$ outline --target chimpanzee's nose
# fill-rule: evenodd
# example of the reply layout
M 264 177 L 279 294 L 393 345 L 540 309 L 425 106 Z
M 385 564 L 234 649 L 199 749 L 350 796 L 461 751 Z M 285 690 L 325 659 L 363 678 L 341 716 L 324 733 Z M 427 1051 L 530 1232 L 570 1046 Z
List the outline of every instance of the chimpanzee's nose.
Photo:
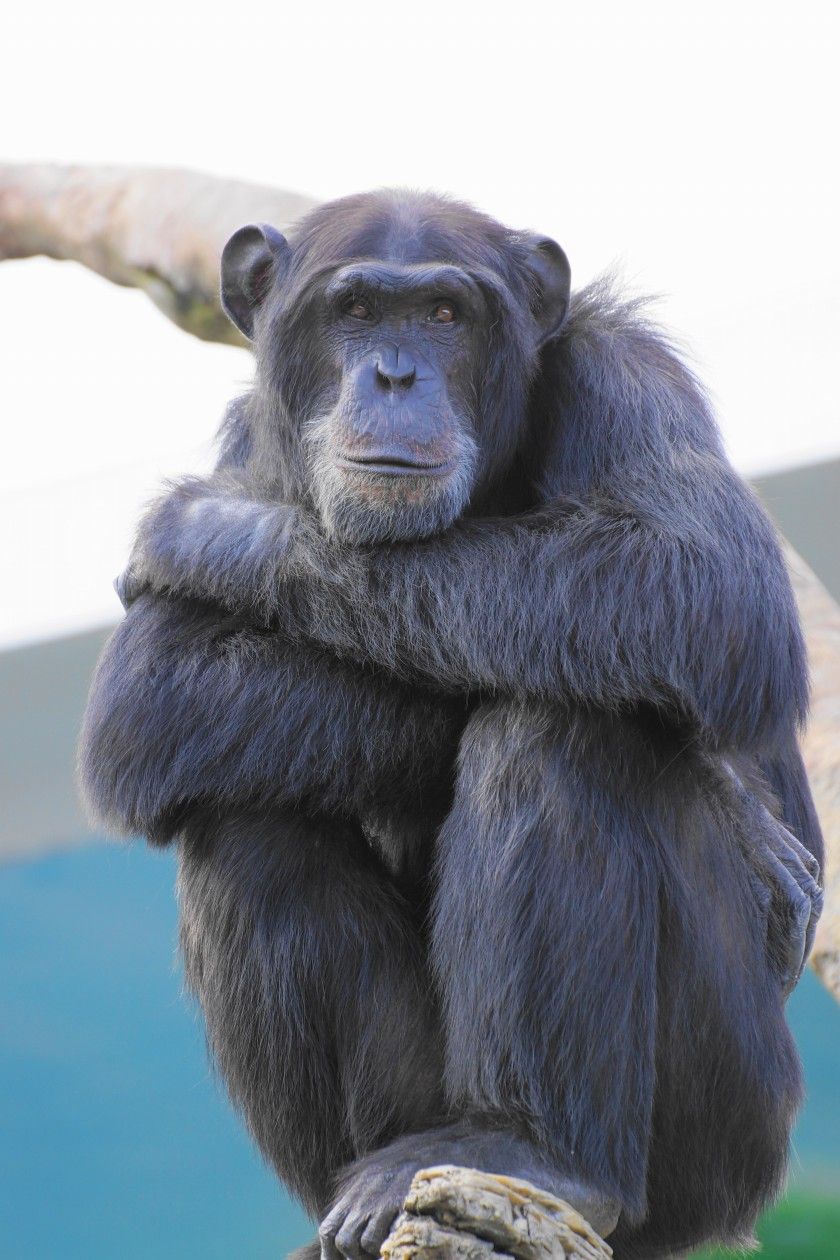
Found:
M 416 378 L 417 368 L 413 356 L 403 347 L 383 347 L 378 354 L 376 364 L 376 379 L 379 386 L 389 391 L 406 390 L 411 387 Z

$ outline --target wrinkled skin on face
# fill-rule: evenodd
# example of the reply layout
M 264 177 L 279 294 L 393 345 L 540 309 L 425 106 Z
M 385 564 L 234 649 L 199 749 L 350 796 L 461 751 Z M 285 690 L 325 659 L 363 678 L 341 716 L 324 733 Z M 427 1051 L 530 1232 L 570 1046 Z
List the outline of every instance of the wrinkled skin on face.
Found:
M 429 227 L 417 212 L 411 230 L 394 231 L 395 207 L 384 193 L 378 217 L 369 198 L 357 223 L 353 198 L 348 200 L 341 230 L 314 221 L 292 247 L 273 228 L 249 226 L 233 236 L 223 255 L 223 299 L 230 315 L 255 342 L 258 363 L 252 472 L 262 477 L 267 493 L 287 501 L 302 499 L 314 506 L 330 538 L 353 544 L 418 539 L 443 531 L 492 489 L 509 469 L 526 434 L 527 392 L 543 341 L 561 328 L 569 302 L 569 267 L 561 248 L 546 238 L 511 233 L 472 211 L 481 227 L 472 258 L 463 248 L 463 223 L 457 241 L 439 214 Z
M 487 315 L 479 292 L 457 268 L 370 265 L 339 270 L 328 287 L 329 340 L 340 385 L 334 407 L 308 423 L 305 434 L 310 451 L 315 502 L 327 532 L 348 542 L 419 537 L 445 529 L 465 509 L 475 479 L 477 419 L 471 414 L 472 370 L 478 356 L 477 332 Z

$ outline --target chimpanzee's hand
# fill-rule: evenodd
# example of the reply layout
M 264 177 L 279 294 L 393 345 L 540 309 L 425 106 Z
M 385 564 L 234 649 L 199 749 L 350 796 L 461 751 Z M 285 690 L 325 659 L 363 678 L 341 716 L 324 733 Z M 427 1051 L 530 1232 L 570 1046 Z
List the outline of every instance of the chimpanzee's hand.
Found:
M 819 864 L 791 832 L 773 819 L 777 826 L 766 828 L 753 852 L 756 873 L 771 893 L 768 920 L 768 948 L 779 975 L 785 996 L 789 995 L 799 981 L 812 948 L 817 924 L 823 905 L 823 892 L 819 883 L 820 875 Z
M 767 915 L 768 949 L 786 997 L 792 991 L 801 976 L 810 953 L 823 903 L 819 862 L 752 792 L 748 792 L 740 778 L 730 766 L 725 765 L 727 776 L 743 819 L 743 852 L 754 877 L 758 897 Z
M 126 608 L 145 591 L 169 592 L 217 603 L 229 611 L 240 613 L 261 624 L 268 624 L 277 601 L 278 588 L 290 566 L 292 532 L 300 510 L 281 503 L 267 503 L 250 496 L 241 483 L 217 476 L 208 480 L 195 478 L 183 480 L 151 507 L 142 521 L 127 570 L 117 579 L 116 590 Z

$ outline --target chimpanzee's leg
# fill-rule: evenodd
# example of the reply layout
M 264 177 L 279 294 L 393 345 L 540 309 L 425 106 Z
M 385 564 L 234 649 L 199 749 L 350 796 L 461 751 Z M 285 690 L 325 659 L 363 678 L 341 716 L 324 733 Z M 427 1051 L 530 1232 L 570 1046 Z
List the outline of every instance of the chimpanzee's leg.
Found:
M 441 831 L 435 943 L 447 1028 L 447 1089 L 453 1103 L 527 1119 L 540 1150 L 565 1172 L 620 1202 L 622 1219 L 611 1238 L 617 1257 L 663 1255 L 710 1238 L 743 1238 L 781 1181 L 799 1088 L 797 1059 L 783 1018 L 781 989 L 768 955 L 766 895 L 744 860 L 744 821 L 690 742 L 641 717 L 541 712 L 532 706 L 496 705 L 477 713 L 464 737 L 455 807 Z
M 448 1097 L 457 1123 L 436 1131 L 410 1135 L 347 1170 L 343 1194 L 323 1225 L 325 1257 L 375 1255 L 417 1167 L 449 1162 L 525 1178 L 572 1201 L 602 1233 L 610 1232 L 623 1205 L 639 1214 L 644 1208 L 645 1162 L 652 1113 L 659 878 L 642 817 L 609 793 L 601 768 L 578 770 L 577 732 L 568 717 L 528 705 L 486 704 L 473 714 L 462 737 L 454 804 L 438 835 L 433 952 L 445 1007 Z
M 686 741 L 651 718 L 561 712 L 528 704 L 497 703 L 477 710 L 463 735 L 454 805 L 439 834 L 433 953 L 444 1006 L 447 1043 L 446 1085 L 449 1102 L 460 1124 L 402 1138 L 347 1170 L 344 1193 L 323 1226 L 325 1256 L 375 1254 L 414 1169 L 428 1163 L 460 1163 L 523 1176 L 571 1200 L 605 1233 L 621 1220 L 611 1239 L 618 1257 L 660 1255 L 706 1237 L 743 1235 L 779 1181 L 798 1090 L 797 1063 L 782 1016 L 780 988 L 768 965 L 766 907 L 743 858 L 743 838 Z
M 741 823 L 715 782 L 707 780 L 702 760 L 690 754 L 671 765 L 657 786 L 674 813 L 669 843 L 663 844 L 663 888 L 660 935 L 655 1103 L 648 1166 L 648 1214 L 642 1223 L 621 1222 L 612 1240 L 617 1257 L 660 1257 L 713 1240 L 734 1245 L 748 1241 L 756 1218 L 781 1189 L 787 1164 L 790 1132 L 801 1095 L 799 1060 L 784 1017 L 782 984 L 766 940 L 770 893 L 752 877 L 736 834 Z
M 576 1183 L 567 1197 L 586 1214 L 600 1196 L 609 1203 L 610 1229 L 619 1210 L 637 1219 L 645 1210 L 647 1152 L 653 1111 L 660 886 L 660 864 L 647 795 L 634 785 L 642 762 L 633 745 L 618 738 L 609 720 L 520 702 L 487 704 L 474 715 L 462 739 L 455 804 L 440 833 L 433 956 L 441 986 L 447 1042 L 446 1087 L 451 1103 L 474 1114 L 504 1115 L 527 1131 L 544 1160 Z
M 261 1150 L 314 1217 L 320 1219 L 330 1202 L 337 1168 L 409 1129 L 433 1125 L 441 1116 L 441 1035 L 433 1007 L 421 927 L 355 826 L 289 812 L 216 816 L 209 811 L 187 820 L 180 851 L 181 939 L 188 983 L 203 1007 L 212 1051 L 235 1104 L 240 1107 Z
M 780 981 L 772 966 L 767 939 L 768 891 L 757 883 L 743 854 L 750 814 L 740 813 L 701 753 L 652 718 L 574 713 L 562 716 L 514 704 L 489 708 L 476 715 L 463 741 L 456 805 L 441 833 L 435 949 L 443 990 L 447 1038 L 447 1090 L 455 1102 L 527 1117 L 540 1147 L 563 1170 L 620 1201 L 622 1218 L 611 1240 L 617 1257 L 666 1255 L 709 1239 L 732 1240 L 748 1236 L 757 1214 L 777 1191 L 786 1163 L 789 1134 L 800 1092 L 798 1060 L 784 1019 Z

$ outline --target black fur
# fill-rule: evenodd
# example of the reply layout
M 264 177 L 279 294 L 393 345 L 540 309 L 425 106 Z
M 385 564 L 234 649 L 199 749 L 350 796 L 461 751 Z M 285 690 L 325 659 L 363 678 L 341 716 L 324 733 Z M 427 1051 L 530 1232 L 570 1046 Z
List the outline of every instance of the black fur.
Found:
M 226 249 L 222 292 L 234 320 L 256 340 L 256 387 L 230 408 L 215 476 L 178 485 L 147 515 L 123 590 L 131 606 L 98 668 L 82 738 L 82 779 L 93 810 L 112 826 L 180 842 L 183 946 L 189 982 L 203 1004 L 215 1057 L 262 1150 L 322 1225 L 322 1255 L 375 1255 L 416 1167 L 458 1161 L 533 1178 L 578 1202 L 611 1237 L 618 1257 L 656 1256 L 709 1239 L 742 1240 L 781 1184 L 801 1085 L 782 1000 L 800 973 L 820 908 L 821 839 L 795 738 L 807 706 L 806 664 L 792 594 L 774 533 L 756 500 L 728 465 L 703 390 L 641 308 L 599 284 L 569 300 L 566 256 L 549 240 L 511 231 L 457 202 L 387 192 L 320 207 L 288 243 L 271 228 L 243 229 Z

